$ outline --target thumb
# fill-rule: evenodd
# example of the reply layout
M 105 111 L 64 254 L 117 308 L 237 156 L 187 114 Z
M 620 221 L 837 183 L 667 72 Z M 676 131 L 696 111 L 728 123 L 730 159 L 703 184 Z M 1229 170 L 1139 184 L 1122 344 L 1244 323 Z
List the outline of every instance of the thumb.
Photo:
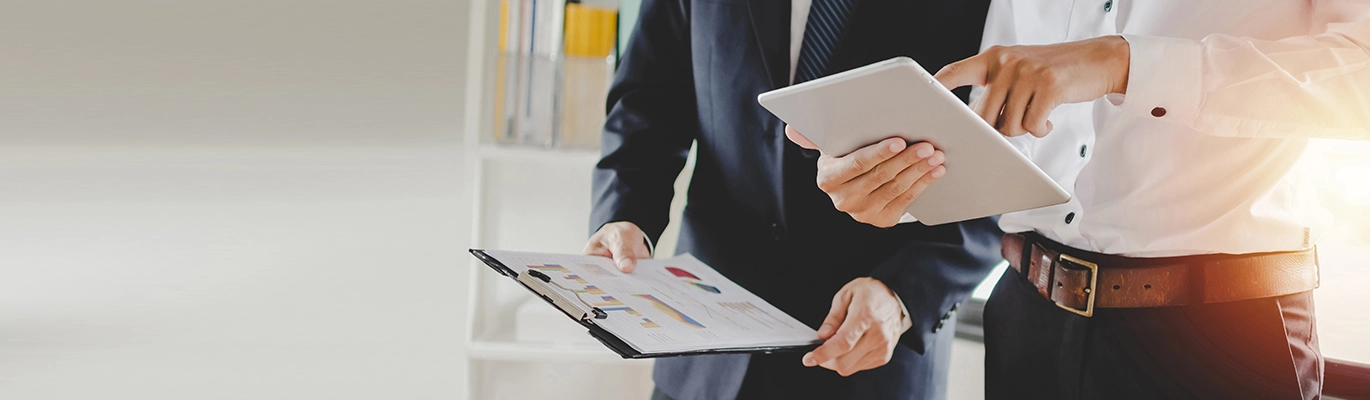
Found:
M 819 147 L 792 127 L 786 124 L 785 132 L 787 138 L 801 147 L 806 149 L 817 150 Z
M 978 55 L 947 65 L 934 75 L 934 78 L 938 80 L 943 86 L 950 90 L 965 86 L 975 85 L 976 86 L 984 86 L 986 82 L 987 72 L 987 67 L 983 53 L 982 55 Z
M 852 299 L 852 295 L 850 291 L 844 288 L 838 294 L 834 296 L 830 310 L 827 316 L 818 330 L 818 335 L 820 339 L 825 340 L 829 339 L 835 333 L 837 329 L 844 321 L 847 314 L 847 311 Z
M 610 240 L 609 247 L 616 265 L 621 272 L 630 273 L 636 268 L 636 258 L 634 252 L 629 246 L 625 245 L 622 235 L 616 235 Z

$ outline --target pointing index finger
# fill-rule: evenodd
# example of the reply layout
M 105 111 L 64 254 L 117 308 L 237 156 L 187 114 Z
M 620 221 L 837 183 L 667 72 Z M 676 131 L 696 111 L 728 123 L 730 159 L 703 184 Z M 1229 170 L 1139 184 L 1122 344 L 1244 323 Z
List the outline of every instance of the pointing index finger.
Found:
M 985 60 L 984 53 L 947 65 L 937 72 L 934 76 L 941 84 L 949 90 L 971 85 L 980 86 L 984 86 L 986 82 L 987 70 L 988 66 Z
M 833 335 L 817 348 L 803 357 L 802 361 L 805 366 L 816 366 L 837 358 L 852 351 L 867 328 L 848 318 Z

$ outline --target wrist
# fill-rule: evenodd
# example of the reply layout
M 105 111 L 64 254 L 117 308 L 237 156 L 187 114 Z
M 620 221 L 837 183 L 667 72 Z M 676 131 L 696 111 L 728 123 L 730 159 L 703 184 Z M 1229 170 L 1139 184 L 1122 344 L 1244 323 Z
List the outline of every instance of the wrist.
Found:
M 896 305 L 897 309 L 897 324 L 899 327 L 899 333 L 902 334 L 912 327 L 911 317 L 906 307 L 896 292 L 882 281 L 872 277 L 870 280 L 880 286 L 886 292 Z
M 1111 83 L 1109 94 L 1126 94 L 1130 76 L 1130 45 L 1126 39 L 1118 35 L 1106 37 L 1104 41 L 1107 51 L 1108 71 L 1110 71 Z

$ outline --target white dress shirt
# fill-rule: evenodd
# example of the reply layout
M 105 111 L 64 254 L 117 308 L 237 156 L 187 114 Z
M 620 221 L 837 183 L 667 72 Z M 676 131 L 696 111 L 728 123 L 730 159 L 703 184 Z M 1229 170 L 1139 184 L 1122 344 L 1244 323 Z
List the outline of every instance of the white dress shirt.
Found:
M 1074 248 L 1137 257 L 1281 251 L 1309 248 L 1330 227 L 1331 215 L 1320 206 L 1309 179 L 1302 176 L 1301 160 L 1309 138 L 1370 138 L 1370 0 L 1081 0 L 996 0 L 991 4 L 983 46 L 1054 43 L 1121 34 L 1131 47 L 1130 78 L 1126 95 L 1061 106 L 1049 116 L 1055 128 L 1045 139 L 1026 135 L 1009 140 L 1073 195 L 1067 204 L 1003 215 L 1000 225 L 1007 232 L 1035 231 Z

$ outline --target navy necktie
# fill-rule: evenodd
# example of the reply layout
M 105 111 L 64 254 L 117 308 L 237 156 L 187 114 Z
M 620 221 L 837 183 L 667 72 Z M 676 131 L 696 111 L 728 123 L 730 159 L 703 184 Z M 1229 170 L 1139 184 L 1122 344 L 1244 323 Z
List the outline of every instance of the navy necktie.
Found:
M 809 11 L 797 64 L 794 82 L 796 84 L 822 77 L 829 61 L 844 31 L 854 0 L 813 0 Z M 797 153 L 808 159 L 811 168 L 811 161 L 819 156 L 819 151 L 802 149 L 790 142 L 786 146 L 792 154 Z
M 800 52 L 797 63 L 796 74 L 794 84 L 822 77 L 834 50 L 838 44 L 847 22 L 854 0 L 813 0 L 809 11 Z

